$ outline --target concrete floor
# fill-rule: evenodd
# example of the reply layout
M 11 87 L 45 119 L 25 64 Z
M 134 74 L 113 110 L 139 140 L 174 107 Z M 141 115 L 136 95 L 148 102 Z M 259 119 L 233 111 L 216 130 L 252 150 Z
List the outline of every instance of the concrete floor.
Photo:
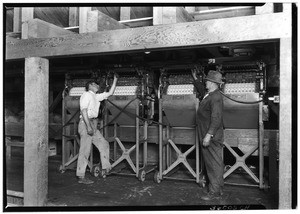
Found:
M 268 191 L 260 190 L 256 187 L 250 187 L 225 185 L 224 194 L 220 200 L 202 201 L 200 198 L 206 190 L 194 182 L 186 181 L 177 181 L 164 179 L 159 185 L 153 181 L 153 173 L 147 174 L 144 182 L 139 181 L 136 177 L 132 176 L 111 175 L 105 178 L 99 177 L 94 177 L 89 173 L 86 174 L 89 178 L 95 181 L 92 185 L 78 184 L 73 170 L 68 170 L 64 173 L 59 173 L 58 169 L 60 164 L 60 156 L 53 156 L 49 158 L 49 169 L 48 206 L 60 208 L 77 207 L 92 207 L 97 210 L 130 210 L 134 209 L 143 210 L 163 210 L 176 209 L 183 210 L 222 209 L 227 209 L 229 205 L 233 209 L 278 209 L 278 200 Z M 6 175 L 7 189 L 23 192 L 23 164 L 24 156 L 22 152 L 22 148 L 12 148 L 12 158 L 6 162 Z M 244 179 L 241 174 L 233 174 L 232 178 L 240 181 Z

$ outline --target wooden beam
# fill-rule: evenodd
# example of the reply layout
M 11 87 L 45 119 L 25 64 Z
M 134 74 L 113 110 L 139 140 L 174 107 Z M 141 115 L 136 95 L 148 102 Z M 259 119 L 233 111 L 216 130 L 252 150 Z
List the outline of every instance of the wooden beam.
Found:
M 87 20 L 88 12 L 92 10 L 92 7 L 79 7 L 79 33 L 86 33 L 87 31 Z
M 22 26 L 22 22 L 21 17 L 22 17 L 21 13 L 22 9 L 19 7 L 15 7 L 13 8 L 14 10 L 13 25 L 13 32 L 21 32 Z
M 72 31 L 66 30 L 53 24 L 43 21 L 39 19 L 30 19 L 32 20 L 28 20 L 26 26 L 28 28 L 27 33 L 28 31 L 27 38 L 48 38 L 58 36 L 66 35 L 70 34 L 74 34 Z
M 69 7 L 69 27 L 79 26 L 79 7 Z
M 31 32 L 28 32 L 28 20 L 30 20 L 34 18 L 34 8 L 27 7 L 23 7 L 22 10 L 21 15 L 22 13 L 22 19 L 21 17 L 22 22 L 22 26 L 21 37 L 23 39 L 28 39 L 28 34 Z
M 198 21 L 204 20 L 215 19 L 219 19 L 236 17 L 245 16 L 255 15 L 255 9 L 256 8 L 248 6 L 250 7 L 235 7 L 222 9 L 208 10 L 202 11 L 198 11 L 190 14 L 193 15 L 194 19 Z
M 126 20 L 130 20 L 130 17 L 131 7 L 121 7 L 120 10 L 120 21 Z
M 153 25 L 170 24 L 184 22 L 188 22 L 193 20 L 193 17 L 182 7 L 153 7 Z
M 169 25 L 155 26 L 107 31 L 85 34 L 78 34 L 62 36 L 58 38 L 40 39 L 6 41 L 6 60 L 11 60 L 22 59 L 31 56 L 49 57 L 76 56 L 81 55 L 104 54 L 122 52 L 143 51 L 145 48 L 153 50 L 163 49 L 182 48 L 219 44 L 263 40 L 269 40 L 281 38 L 291 37 L 291 25 L 288 24 L 286 16 L 281 13 L 276 13 L 272 14 L 260 15 L 253 16 L 211 20 L 195 22 L 173 24 Z
M 24 139 L 25 143 L 24 154 L 24 206 L 43 206 L 47 203 L 48 185 L 48 110 L 48 98 L 49 76 L 49 61 L 46 59 L 35 57 L 25 59 L 25 124 Z

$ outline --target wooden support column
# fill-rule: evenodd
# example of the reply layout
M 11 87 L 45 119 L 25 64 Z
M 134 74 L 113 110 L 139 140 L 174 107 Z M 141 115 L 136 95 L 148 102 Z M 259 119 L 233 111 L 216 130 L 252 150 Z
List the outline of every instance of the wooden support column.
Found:
M 48 111 L 49 113 L 48 107 L 49 69 L 49 61 L 46 59 L 37 57 L 25 58 L 25 123 L 24 140 L 25 144 L 24 153 L 24 206 L 46 206 L 48 190 Z
M 79 33 L 84 33 L 88 32 L 87 30 L 88 16 L 88 12 L 92 10 L 92 7 L 80 7 L 79 10 Z
M 120 21 L 126 20 L 130 20 L 130 17 L 131 7 L 121 7 L 120 10 Z
M 79 26 L 79 7 L 70 7 L 69 10 L 69 27 Z
M 25 8 L 22 8 L 22 13 L 21 11 L 22 17 L 22 27 L 21 38 L 24 39 L 28 39 L 28 33 L 29 35 L 28 26 L 28 21 L 34 18 L 34 8 L 27 7 L 23 7 Z
M 280 39 L 280 97 L 279 120 L 279 185 L 279 209 L 291 209 L 292 201 L 292 175 L 291 171 L 292 159 L 292 120 L 292 78 L 292 43 L 291 36 Z M 291 26 L 291 3 L 285 3 L 284 6 L 287 23 L 288 26 Z M 293 72 L 297 72 L 296 70 Z
M 193 20 L 193 16 L 192 16 L 182 7 L 153 7 L 153 25 L 170 24 L 178 23 L 183 22 L 189 22 Z
M 14 10 L 13 25 L 13 32 L 21 32 L 22 24 L 22 22 L 21 17 L 22 17 L 21 13 L 22 9 L 19 7 L 15 7 Z

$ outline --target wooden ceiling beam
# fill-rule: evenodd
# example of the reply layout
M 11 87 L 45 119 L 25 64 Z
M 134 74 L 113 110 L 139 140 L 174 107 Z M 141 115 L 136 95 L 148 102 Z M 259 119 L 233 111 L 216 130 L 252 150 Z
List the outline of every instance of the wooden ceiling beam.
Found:
M 287 22 L 287 15 L 282 13 L 269 14 L 221 19 L 165 25 L 107 31 L 85 34 L 75 34 L 52 38 L 44 39 L 18 40 L 19 41 L 12 40 L 6 41 L 6 60 L 16 60 L 25 58 L 31 56 L 48 57 L 46 58 L 57 57 L 103 54 L 127 52 L 150 50 L 181 48 L 239 42 L 247 42 L 262 40 L 269 40 L 288 37 L 291 37 L 291 27 Z
M 30 19 L 32 20 L 28 20 L 26 26 L 29 29 L 26 29 L 27 33 L 27 38 L 47 38 L 61 36 L 70 34 L 74 34 L 74 33 L 68 30 L 66 30 L 53 24 L 37 19 Z

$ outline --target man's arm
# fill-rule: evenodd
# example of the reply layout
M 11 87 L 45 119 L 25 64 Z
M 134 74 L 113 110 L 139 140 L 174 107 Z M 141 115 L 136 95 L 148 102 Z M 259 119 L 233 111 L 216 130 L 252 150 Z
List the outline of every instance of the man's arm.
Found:
M 116 85 L 118 78 L 117 74 L 114 74 L 114 79 L 111 87 L 108 93 L 108 97 L 109 96 L 113 95 L 114 91 L 115 91 Z
M 90 123 L 90 121 L 88 117 L 87 110 L 86 108 L 82 110 L 81 113 L 81 114 L 86 125 L 87 126 L 87 130 L 88 134 L 92 136 L 94 133 L 94 131 Z

